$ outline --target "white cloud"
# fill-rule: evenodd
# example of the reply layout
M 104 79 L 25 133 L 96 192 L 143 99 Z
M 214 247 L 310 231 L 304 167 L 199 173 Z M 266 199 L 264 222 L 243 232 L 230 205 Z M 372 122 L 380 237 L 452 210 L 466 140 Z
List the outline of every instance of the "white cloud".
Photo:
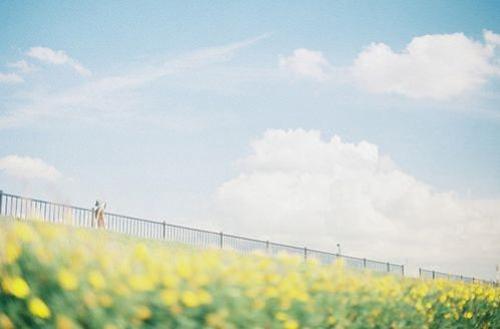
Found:
M 337 242 L 341 243 L 346 253 L 378 259 L 402 262 L 406 260 L 413 264 L 476 275 L 492 275 L 495 262 L 499 262 L 500 248 L 498 241 L 500 234 L 500 201 L 462 200 L 452 193 L 441 193 L 402 171 L 386 156 L 381 155 L 376 145 L 364 141 L 354 144 L 343 142 L 337 135 L 328 141 L 322 140 L 319 131 L 299 130 L 270 130 L 252 144 L 252 154 L 241 161 L 243 170 L 241 174 L 220 186 L 216 194 L 217 212 L 215 223 L 228 230 L 254 236 L 334 251 Z
M 21 180 L 29 180 L 38 179 L 48 181 L 57 181 L 63 177 L 61 173 L 57 169 L 41 160 L 42 159 L 12 155 L 8 155 L 0 159 L 0 170 L 6 175 L 13 178 Z
M 499 46 L 500 44 L 500 34 L 497 34 L 489 30 L 484 30 L 483 33 L 486 43 L 490 44 L 494 46 Z
M 75 117 L 81 120 L 99 120 L 103 118 L 107 120 L 113 119 L 118 120 L 131 117 L 141 119 L 149 116 L 144 114 L 140 101 L 134 98 L 134 91 L 146 85 L 162 78 L 180 73 L 194 71 L 210 65 L 228 61 L 240 50 L 253 45 L 269 35 L 266 34 L 222 46 L 202 48 L 156 65 L 146 65 L 135 71 L 88 81 L 76 87 L 52 93 L 36 93 L 29 95 L 27 103 L 23 103 L 0 116 L 0 129 L 15 127 L 37 122 L 42 118 L 62 118 Z M 63 61 L 65 56 L 56 53 L 52 61 L 59 62 Z M 163 117 L 158 122 L 165 121 Z
M 36 70 L 36 66 L 24 60 L 20 60 L 20 61 L 9 63 L 8 66 L 16 69 L 20 72 L 24 74 L 28 74 L 31 73 Z
M 384 43 L 373 43 L 360 53 L 354 62 L 352 72 L 354 79 L 363 87 L 372 93 L 383 93 L 398 94 L 413 98 L 446 99 L 472 91 L 485 84 L 491 77 L 500 74 L 500 69 L 495 60 L 495 45 L 499 43 L 500 36 L 490 31 L 484 31 L 485 44 L 467 37 L 462 33 L 426 35 L 413 38 L 403 51 L 397 52 Z
M 90 76 L 91 72 L 87 69 L 80 63 L 76 60 L 68 56 L 65 51 L 59 50 L 53 50 L 49 48 L 45 47 L 32 47 L 26 54 L 31 57 L 40 60 L 40 61 L 56 65 L 68 65 L 74 69 L 77 73 L 83 76 Z
M 20 83 L 24 81 L 22 77 L 15 73 L 1 73 L 0 71 L 0 83 L 11 84 Z
M 279 62 L 279 66 L 284 69 L 288 70 L 298 76 L 310 78 L 317 80 L 323 80 L 327 79 L 331 67 L 328 61 L 324 56 L 322 52 L 310 50 L 303 48 L 294 50 L 293 54 L 287 57 L 280 57 Z

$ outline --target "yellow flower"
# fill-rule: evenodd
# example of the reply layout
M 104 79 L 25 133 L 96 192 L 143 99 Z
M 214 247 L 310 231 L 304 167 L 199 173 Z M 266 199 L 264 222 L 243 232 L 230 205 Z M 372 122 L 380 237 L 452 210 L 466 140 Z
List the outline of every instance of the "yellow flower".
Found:
M 113 324 L 106 324 L 104 327 L 104 329 L 118 329 L 118 327 Z
M 178 275 L 182 278 L 189 278 L 192 276 L 193 272 L 192 266 L 188 260 L 184 258 L 183 258 L 179 260 L 176 267 Z
M 19 237 L 20 240 L 24 242 L 32 242 L 36 236 L 34 231 L 30 225 L 23 223 L 17 223 L 14 227 L 13 231 L 16 236 Z
M 170 274 L 165 274 L 162 278 L 162 282 L 165 287 L 170 288 L 176 287 L 178 285 L 179 281 L 178 277 L 169 273 Z
M 288 317 L 288 315 L 287 314 L 282 312 L 279 312 L 275 315 L 276 319 L 277 319 L 281 321 L 285 321 Z
M 99 304 L 104 307 L 110 307 L 113 303 L 113 299 L 107 294 L 102 294 L 104 295 L 99 295 L 98 298 Z
M 96 270 L 92 270 L 88 275 L 88 279 L 90 284 L 96 289 L 99 290 L 105 287 L 105 280 L 101 273 L 100 272 Z
M 330 315 L 327 319 L 328 324 L 333 325 L 337 322 L 336 318 L 334 316 Z
M 192 278 L 191 282 L 193 285 L 200 286 L 200 287 L 203 286 L 207 285 L 209 283 L 210 279 L 206 274 L 200 273 Z
M 489 320 L 499 306 L 500 289 L 480 284 L 469 284 L 444 280 L 421 280 L 352 272 L 337 265 L 321 265 L 286 256 L 278 258 L 255 254 L 248 256 L 234 252 L 204 251 L 178 246 L 120 237 L 106 232 L 87 231 L 80 234 L 63 227 L 52 230 L 55 235 L 45 236 L 40 228 L 50 224 L 29 225 L 30 229 L 22 225 L 14 231 L 14 224 L 6 224 L 6 231 L 0 225 L 0 263 L 10 262 L 15 264 L 27 249 L 41 262 L 47 262 L 47 268 L 56 268 L 55 277 L 61 298 L 76 296 L 71 291 L 78 290 L 80 305 L 75 309 L 67 310 L 52 303 L 53 299 L 41 294 L 34 298 L 35 287 L 44 285 L 48 273 L 31 276 L 21 275 L 18 266 L 5 266 L 0 269 L 0 296 L 4 297 L 18 303 L 25 305 L 28 313 L 41 326 L 43 321 L 58 329 L 79 329 L 79 323 L 71 317 L 74 311 L 78 319 L 98 314 L 100 327 L 144 326 L 156 319 L 157 310 L 146 303 L 147 299 L 164 305 L 162 312 L 171 317 L 191 319 L 203 326 L 215 329 L 229 328 L 242 322 L 242 318 L 238 316 L 238 307 L 250 307 L 255 321 L 265 320 L 253 325 L 292 329 L 315 326 L 298 316 L 305 312 L 317 315 L 325 327 L 350 327 L 359 320 L 350 316 L 358 307 L 363 310 L 363 327 L 375 327 L 379 319 L 387 320 L 387 327 L 400 328 L 408 316 L 415 318 L 422 327 L 433 327 L 456 321 L 480 323 L 481 329 L 486 329 Z M 0 329 L 11 329 L 19 318 L 14 309 L 6 307 L 0 310 Z M 75 248 L 64 249 L 67 232 L 74 238 Z M 198 308 L 203 305 L 209 305 L 204 313 Z M 390 303 L 389 308 L 383 307 L 384 303 Z M 273 319 L 267 319 L 271 311 Z
M 3 313 L 0 313 L 0 328 L 5 329 L 14 329 L 14 326 L 12 322 L 8 316 Z
M 210 327 L 217 328 L 225 328 L 226 326 L 226 319 L 229 314 L 228 310 L 224 308 L 225 309 L 218 310 L 217 312 L 208 314 L 206 317 L 206 322 Z
M 135 258 L 139 260 L 144 261 L 148 260 L 149 256 L 148 255 L 148 250 L 147 246 L 143 243 L 139 243 L 135 246 L 134 250 L 134 254 Z
M 128 286 L 121 282 L 117 282 L 113 287 L 114 292 L 119 295 L 124 296 L 128 295 L 130 292 L 130 288 L 129 290 Z
M 46 304 L 41 299 L 37 298 L 31 298 L 28 304 L 29 311 L 35 316 L 44 319 L 49 318 L 51 314 L 50 310 Z
M 277 297 L 279 292 L 278 291 L 275 287 L 271 286 L 268 286 L 264 292 L 264 295 L 268 298 L 272 298 Z
M 92 308 L 96 306 L 97 304 L 97 299 L 95 295 L 92 291 L 87 291 L 83 296 L 83 301 L 87 307 Z
M 143 321 L 148 319 L 150 318 L 152 314 L 151 310 L 147 307 L 143 305 L 136 310 L 136 316 L 139 320 Z
M 201 303 L 199 296 L 195 293 L 191 291 L 187 291 L 183 293 L 181 299 L 184 305 L 185 305 L 188 307 L 196 307 L 200 305 Z
M 295 329 L 299 328 L 299 325 L 297 321 L 293 320 L 287 320 L 283 325 L 284 329 Z
M 58 329 L 73 329 L 77 328 L 77 327 L 73 321 L 69 318 L 63 315 L 59 315 L 57 316 L 56 327 Z
M 213 300 L 212 296 L 206 291 L 204 290 L 200 290 L 198 293 L 199 301 L 200 299 L 200 304 L 210 304 Z
M 48 264 L 52 262 L 53 261 L 53 257 L 51 253 L 49 251 L 48 253 L 46 249 L 44 246 L 36 245 L 32 249 L 37 258 L 41 263 Z
M 252 303 L 254 309 L 258 310 L 262 309 L 266 305 L 264 300 L 260 299 L 255 299 L 253 303 L 253 305 Z
M 132 275 L 129 280 L 130 286 L 133 290 L 144 292 L 145 291 L 150 291 L 154 289 L 154 283 L 153 279 L 144 275 Z
M 19 244 L 15 242 L 8 242 L 5 248 L 6 263 L 8 264 L 12 264 L 17 261 L 21 253 L 21 248 Z
M 19 298 L 23 299 L 29 295 L 30 291 L 30 289 L 28 285 L 24 279 L 18 276 L 14 277 L 5 277 L 2 281 L 2 286 L 3 290 L 12 295 L 18 298 Z
M 164 304 L 168 306 L 171 306 L 177 303 L 179 297 L 177 292 L 173 290 L 165 290 L 161 293 L 160 297 Z
M 63 289 L 71 291 L 76 289 L 78 285 L 78 280 L 76 276 L 73 273 L 66 269 L 61 269 L 58 274 L 58 279 L 59 283 Z

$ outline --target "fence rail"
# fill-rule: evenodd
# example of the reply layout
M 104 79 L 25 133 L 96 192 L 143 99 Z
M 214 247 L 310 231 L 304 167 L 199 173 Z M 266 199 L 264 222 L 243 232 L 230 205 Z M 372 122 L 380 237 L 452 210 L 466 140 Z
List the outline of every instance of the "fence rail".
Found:
M 273 255 L 283 252 L 300 256 L 306 259 L 315 259 L 324 264 L 332 263 L 341 259 L 347 267 L 358 269 L 364 269 L 404 276 L 404 265 L 395 264 L 368 259 L 355 257 L 274 242 L 245 237 L 221 232 L 217 232 L 168 223 L 164 221 L 158 221 L 133 217 L 112 213 L 105 213 L 106 223 L 106 229 L 120 233 L 148 239 L 163 240 L 182 243 L 204 248 L 215 248 L 236 250 L 243 253 L 258 251 Z M 36 199 L 5 193 L 0 190 L 0 216 L 13 217 L 19 219 L 39 218 L 48 222 L 69 224 L 79 227 L 91 228 L 95 226 L 91 209 Z M 466 276 L 419 268 L 419 277 L 423 279 L 444 279 L 458 281 L 496 285 L 494 281 L 488 281 Z
M 460 281 L 468 283 L 480 283 L 489 285 L 493 285 L 495 286 L 499 284 L 493 281 L 484 280 L 473 277 L 471 277 L 455 274 L 445 273 L 433 270 L 424 269 L 419 267 L 419 277 L 422 279 L 444 279 L 454 281 Z
M 357 269 L 364 269 L 404 276 L 404 265 L 395 264 L 350 256 L 268 241 L 250 238 L 221 232 L 217 232 L 167 223 L 163 221 L 158 221 L 133 217 L 112 213 L 106 213 L 106 228 L 111 231 L 135 236 L 143 238 L 178 242 L 204 248 L 214 247 L 224 249 L 231 249 L 246 253 L 258 251 L 273 255 L 283 252 L 301 256 L 305 259 L 316 259 L 322 263 L 333 263 L 341 258 L 346 266 Z M 0 215 L 24 219 L 37 217 L 49 222 L 70 224 L 80 227 L 94 227 L 93 217 L 91 209 L 18 196 L 0 191 Z M 493 282 L 465 276 L 450 274 L 424 269 L 419 269 L 420 278 L 436 279 L 441 278 L 452 280 L 458 280 L 466 282 L 479 282 L 487 284 L 493 284 Z

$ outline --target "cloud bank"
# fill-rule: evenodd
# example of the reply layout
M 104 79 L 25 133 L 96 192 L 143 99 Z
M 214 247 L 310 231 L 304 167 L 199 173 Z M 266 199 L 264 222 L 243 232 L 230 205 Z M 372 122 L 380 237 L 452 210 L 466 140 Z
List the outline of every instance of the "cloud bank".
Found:
M 74 69 L 77 73 L 83 76 L 90 76 L 91 72 L 80 63 L 76 60 L 67 55 L 65 51 L 59 50 L 52 50 L 51 48 L 43 47 L 33 47 L 25 54 L 28 56 L 39 60 L 43 62 L 48 63 L 55 65 L 67 65 Z
M 24 60 L 21 60 L 7 64 L 7 66 L 11 67 L 24 74 L 28 74 L 34 72 L 36 69 L 35 65 L 32 64 Z
M 467 37 L 462 33 L 426 35 L 413 38 L 403 51 L 397 53 L 384 43 L 373 43 L 360 53 L 354 62 L 352 72 L 354 79 L 365 89 L 374 93 L 385 93 L 398 94 L 413 98 L 448 99 L 477 89 L 486 83 L 488 79 L 500 73 L 500 68 L 495 61 L 495 48 L 498 43 L 500 36 L 489 31 L 485 31 L 484 35 L 485 43 L 479 42 Z
M 41 180 L 51 182 L 59 181 L 63 176 L 56 168 L 46 163 L 42 160 L 37 158 L 33 158 L 26 156 L 8 155 L 0 159 L 0 172 L 2 172 L 6 175 L 13 178 L 26 181 L 35 180 Z
M 1 73 L 0 71 L 0 83 L 9 84 L 11 84 L 20 83 L 24 81 L 22 77 L 15 73 Z
M 329 62 L 324 56 L 322 52 L 310 50 L 303 48 L 294 50 L 293 54 L 287 57 L 281 56 L 279 60 L 279 66 L 283 69 L 287 70 L 300 77 L 305 77 L 321 81 L 327 79 L 329 74 L 330 66 Z
M 321 52 L 303 48 L 297 49 L 289 56 L 279 58 L 279 67 L 292 72 L 295 76 L 320 81 L 332 80 L 334 72 L 347 73 L 348 79 L 370 93 L 383 94 L 394 94 L 416 99 L 424 99 L 445 100 L 478 90 L 494 77 L 500 76 L 500 65 L 497 54 L 497 49 L 500 44 L 500 35 L 486 29 L 483 33 L 483 42 L 477 41 L 466 36 L 462 33 L 426 35 L 415 37 L 408 43 L 402 51 L 395 51 L 389 45 L 382 43 L 372 43 L 359 53 L 350 67 L 336 68 L 332 66 Z
M 346 253 L 366 257 L 402 262 L 473 275 L 493 275 L 495 263 L 500 261 L 500 246 L 497 241 L 500 234 L 500 201 L 462 200 L 452 193 L 441 193 L 399 169 L 388 156 L 381 155 L 376 145 L 364 141 L 354 144 L 343 142 L 337 135 L 325 142 L 318 131 L 298 130 L 270 130 L 251 144 L 252 153 L 241 161 L 242 171 L 240 175 L 226 182 L 217 190 L 216 201 L 220 225 L 233 231 L 270 239 L 334 251 L 337 242 L 341 243 Z
M 133 71 L 87 80 L 75 87 L 70 87 L 53 92 L 34 92 L 23 102 L 0 115 L 0 129 L 16 127 L 39 122 L 43 119 L 75 118 L 79 120 L 87 120 L 108 119 L 120 120 L 131 118 L 141 120 L 147 116 L 140 107 L 140 100 L 134 92 L 148 84 L 168 76 L 186 72 L 193 72 L 207 66 L 230 61 L 237 52 L 245 48 L 250 47 L 269 36 L 267 33 L 259 36 L 220 46 L 201 48 L 154 65 L 149 63 Z M 34 47 L 29 50 L 28 55 L 45 62 L 56 64 L 74 64 L 74 60 L 68 57 L 64 51 L 56 51 L 42 47 Z M 161 122 L 164 118 L 152 118 L 155 123 Z

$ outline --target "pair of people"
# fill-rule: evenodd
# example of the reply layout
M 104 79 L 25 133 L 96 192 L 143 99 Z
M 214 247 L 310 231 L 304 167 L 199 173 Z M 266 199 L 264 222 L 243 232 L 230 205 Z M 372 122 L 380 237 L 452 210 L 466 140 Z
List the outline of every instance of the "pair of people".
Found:
M 92 217 L 93 215 L 92 222 L 92 226 L 93 228 L 95 224 L 97 221 L 97 227 L 100 228 L 105 228 L 105 214 L 106 202 L 103 202 L 99 200 L 96 200 L 95 205 L 92 209 Z

